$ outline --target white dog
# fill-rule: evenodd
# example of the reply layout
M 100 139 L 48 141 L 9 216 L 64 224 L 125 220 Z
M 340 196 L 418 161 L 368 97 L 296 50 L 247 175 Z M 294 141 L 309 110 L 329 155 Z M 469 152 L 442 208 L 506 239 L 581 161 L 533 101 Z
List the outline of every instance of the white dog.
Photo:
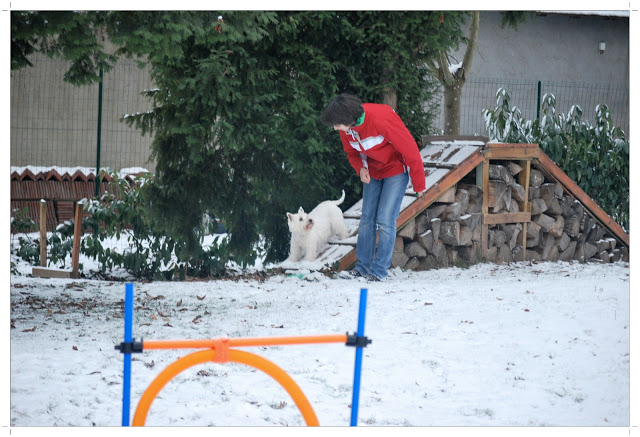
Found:
M 346 238 L 348 234 L 341 209 L 338 206 L 344 201 L 345 193 L 343 189 L 341 198 L 337 200 L 333 200 L 325 201 L 316 206 L 309 214 L 305 213 L 301 206 L 297 214 L 287 213 L 289 229 L 291 233 L 290 255 L 287 261 L 297 262 L 304 256 L 305 261 L 314 261 L 322 248 L 332 236 L 337 236 L 339 240 Z

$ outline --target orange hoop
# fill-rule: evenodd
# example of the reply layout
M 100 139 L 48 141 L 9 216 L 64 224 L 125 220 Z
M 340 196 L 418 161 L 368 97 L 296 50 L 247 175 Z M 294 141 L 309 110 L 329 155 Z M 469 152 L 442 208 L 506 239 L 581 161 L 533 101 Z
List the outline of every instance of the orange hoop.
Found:
M 228 349 L 228 360 L 234 362 L 245 364 L 257 368 L 270 376 L 284 388 L 292 398 L 308 426 L 319 426 L 318 419 L 308 400 L 300 388 L 290 376 L 282 369 L 272 362 L 260 356 L 244 351 Z M 172 363 L 154 379 L 142 396 L 139 402 L 132 422 L 132 426 L 144 426 L 148 412 L 153 401 L 165 385 L 181 372 L 195 365 L 216 360 L 216 350 L 210 349 L 192 353 L 181 358 Z

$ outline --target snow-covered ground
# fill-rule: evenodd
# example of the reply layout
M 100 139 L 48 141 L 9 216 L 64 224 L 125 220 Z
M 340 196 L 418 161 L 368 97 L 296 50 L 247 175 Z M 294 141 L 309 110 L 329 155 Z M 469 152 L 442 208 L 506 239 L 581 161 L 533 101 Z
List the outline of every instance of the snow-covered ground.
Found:
M 563 426 L 607 427 L 606 431 L 626 431 L 635 416 L 630 416 L 630 264 L 515 263 L 501 266 L 489 264 L 418 272 L 391 271 L 389 280 L 378 284 L 331 277 L 312 271 L 211 281 L 135 282 L 134 337 L 149 340 L 315 335 L 352 333 L 356 330 L 360 288 L 369 289 L 365 334 L 374 342 L 364 349 L 359 417 L 360 426 L 515 426 L 522 427 Z M 11 312 L 10 426 L 15 427 L 46 426 L 119 426 L 121 422 L 123 356 L 113 347 L 123 341 L 123 282 L 76 279 L 46 279 L 29 277 L 30 267 L 18 262 L 19 275 L 10 276 Z M 300 426 L 306 423 L 287 392 L 265 373 L 244 365 L 211 363 L 187 369 L 170 382 L 151 406 L 146 424 L 158 426 Z M 242 348 L 274 362 L 292 376 L 311 403 L 321 426 L 349 426 L 355 349 L 339 344 Z M 192 350 L 163 351 L 153 350 L 133 355 L 131 417 L 144 390 L 163 369 Z

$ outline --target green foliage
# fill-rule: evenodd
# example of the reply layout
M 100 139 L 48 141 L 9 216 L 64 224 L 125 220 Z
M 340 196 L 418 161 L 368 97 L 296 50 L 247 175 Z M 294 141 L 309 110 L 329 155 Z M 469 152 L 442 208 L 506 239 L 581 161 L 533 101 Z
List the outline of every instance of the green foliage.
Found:
M 112 173 L 113 183 L 116 188 L 113 193 L 106 193 L 99 199 L 81 199 L 85 211 L 91 215 L 83 218 L 82 227 L 84 236 L 81 242 L 80 252 L 85 256 L 98 262 L 100 273 L 105 274 L 116 269 L 121 268 L 138 278 L 157 279 L 183 279 L 187 276 L 194 277 L 219 277 L 224 274 L 226 264 L 230 259 L 225 240 L 219 241 L 205 247 L 199 242 L 197 251 L 185 261 L 185 244 L 166 236 L 156 228 L 154 220 L 148 213 L 148 205 L 143 195 L 144 189 L 148 184 L 150 175 L 139 177 L 133 185 Z M 48 236 L 47 243 L 49 264 L 64 268 L 72 252 L 74 231 L 75 224 L 73 220 L 59 226 Z M 39 264 L 40 241 L 32 241 L 27 234 L 19 237 L 19 244 L 16 253 L 19 257 L 32 264 Z M 127 241 L 127 248 L 111 248 L 109 243 L 114 239 Z M 17 226 L 20 221 L 14 220 Z
M 28 58 L 32 53 L 41 52 L 50 57 L 58 57 L 71 62 L 70 66 L 64 77 L 65 81 L 77 85 L 84 85 L 94 83 L 99 80 L 99 70 L 102 65 L 104 71 L 109 71 L 117 58 L 104 52 L 99 30 L 104 24 L 106 12 L 94 11 L 11 11 L 11 71 L 32 65 Z
M 513 30 L 517 30 L 518 25 L 526 21 L 527 18 L 533 15 L 533 13 L 529 11 L 502 11 L 501 26 L 503 29 L 507 26 L 511 27 Z
M 613 125 L 611 112 L 604 103 L 595 108 L 595 124 L 582 119 L 583 112 L 579 106 L 572 106 L 567 115 L 555 113 L 556 100 L 552 94 L 547 94 L 543 97 L 540 120 L 525 120 L 518 109 L 510 106 L 510 96 L 506 90 L 500 89 L 497 94 L 497 101 L 495 110 L 484 109 L 483 113 L 487 126 L 488 134 L 492 140 L 508 143 L 537 143 L 548 156 L 574 181 L 604 210 L 618 223 L 626 229 L 629 229 L 629 144 L 622 129 Z
M 28 207 L 23 210 L 14 210 L 14 215 L 11 220 L 12 233 L 19 234 L 18 239 L 18 246 L 16 253 L 20 258 L 32 264 L 39 265 L 40 261 L 40 239 L 34 240 L 28 234 L 39 229 L 33 220 L 27 216 L 28 212 Z M 73 222 L 59 226 L 57 230 L 48 237 L 47 242 L 48 255 L 47 258 L 48 263 L 64 267 L 67 256 L 71 254 L 73 239 Z
M 48 259 L 48 263 L 65 268 L 67 258 L 71 256 L 73 247 L 74 225 L 74 219 L 57 227 L 56 231 L 51 233 L 47 238 Z
M 16 253 L 19 257 L 28 262 L 34 264 L 39 264 L 40 260 L 40 245 L 38 240 L 34 241 L 29 237 L 28 233 L 36 231 L 38 227 L 34 221 L 28 216 L 29 209 L 26 207 L 23 209 L 15 209 L 11 218 L 11 231 L 12 235 L 17 234 L 25 234 L 19 236 L 18 239 L 19 245 Z M 12 270 L 15 268 L 12 264 Z
M 13 215 L 11 218 L 11 233 L 27 233 L 37 231 L 38 227 L 34 221 L 28 216 L 29 208 L 25 207 L 24 209 L 17 209 L 13 210 Z
M 152 155 L 156 163 L 156 173 L 143 190 L 145 213 L 155 235 L 179 242 L 173 249 L 182 262 L 201 259 L 202 218 L 205 214 L 222 219 L 231 236 L 224 256 L 243 265 L 254 263 L 259 235 L 265 235 L 266 262 L 286 258 L 289 238 L 285 213 L 301 206 L 309 210 L 322 200 L 339 198 L 342 188 L 347 194 L 346 205 L 359 200 L 362 185 L 345 158 L 338 135 L 319 123 L 318 117 L 330 100 L 342 91 L 357 94 L 365 101 L 382 102 L 385 95 L 396 93 L 399 114 L 416 139 L 427 133 L 438 108 L 431 96 L 436 87 L 425 70 L 425 62 L 435 51 L 455 46 L 462 40 L 463 12 L 447 11 L 442 23 L 439 19 L 443 12 L 413 11 L 102 11 L 93 13 L 70 13 L 56 17 L 58 24 L 41 24 L 42 13 L 12 14 L 12 43 L 21 44 L 24 58 L 43 41 L 43 32 L 55 42 L 47 54 L 65 53 L 62 41 L 72 42 L 75 59 L 95 59 L 94 29 L 103 29 L 118 49 L 114 55 L 135 57 L 149 63 L 156 89 L 146 93 L 153 105 L 153 110 L 123 120 L 146 134 L 153 134 Z M 86 23 L 86 45 L 82 47 L 75 24 Z M 94 80 L 96 62 L 86 64 L 87 81 Z M 127 261 L 135 268 L 145 265 L 130 256 Z M 146 248 L 137 246 L 132 253 L 144 253 Z M 97 59 L 106 67 L 111 57 Z M 75 31 L 62 30 L 63 21 Z M 87 249 L 100 251 L 93 241 Z M 153 244 L 170 244 L 163 239 Z M 15 58 L 15 66 L 25 65 Z
M 353 28 L 353 38 L 342 38 L 332 50 L 337 54 L 336 61 L 344 60 L 347 75 L 342 77 L 337 74 L 339 89 L 357 94 L 365 101 L 382 102 L 385 95 L 390 91 L 396 91 L 398 99 L 397 111 L 416 138 L 427 133 L 437 111 L 438 103 L 433 96 L 439 97 L 437 91 L 439 84 L 429 73 L 426 64 L 426 60 L 433 58 L 438 51 L 456 48 L 464 39 L 461 27 L 468 13 L 453 11 L 361 11 L 346 13 L 347 21 Z M 345 40 L 354 42 L 345 44 Z
M 40 246 L 39 241 L 35 241 L 28 237 L 21 236 L 18 238 L 19 244 L 17 254 L 20 258 L 26 261 L 31 264 L 38 265 L 40 262 Z
M 117 185 L 117 196 L 113 193 L 106 193 L 98 200 L 84 199 L 84 209 L 91 215 L 83 220 L 83 231 L 90 233 L 82 240 L 82 254 L 98 261 L 102 273 L 120 266 L 137 277 L 145 278 L 164 279 L 183 278 L 187 275 L 204 277 L 219 276 L 223 273 L 228 257 L 223 243 L 213 245 L 207 249 L 203 249 L 200 243 L 198 252 L 190 259 L 190 263 L 184 262 L 182 254 L 185 245 L 167 236 L 156 228 L 154 220 L 148 213 L 148 205 L 143 195 L 144 190 L 148 185 L 150 174 L 137 179 L 136 184 L 132 184 L 112 173 L 113 183 Z M 120 239 L 125 236 L 128 246 L 122 253 L 104 246 L 105 240 L 113 238 Z
M 221 12 L 225 23 L 217 22 L 218 12 L 192 14 L 188 12 L 165 14 L 158 20 L 137 20 L 149 24 L 142 29 L 113 36 L 114 41 L 122 45 L 122 53 L 146 56 L 152 67 L 152 74 L 159 90 L 149 95 L 155 105 L 152 112 L 126 120 L 147 132 L 154 132 L 153 153 L 157 163 L 156 174 L 148 193 L 161 228 L 187 243 L 187 250 L 197 250 L 198 224 L 203 213 L 222 218 L 231 234 L 230 249 L 239 264 L 251 264 L 255 258 L 254 245 L 261 234 L 266 237 L 267 262 L 285 258 L 289 239 L 284 212 L 312 208 L 323 199 L 338 198 L 343 188 L 348 194 L 347 203 L 356 201 L 360 197 L 361 184 L 345 158 L 337 134 L 319 123 L 318 117 L 328 102 L 340 92 L 359 94 L 366 101 L 380 101 L 389 89 L 397 90 L 399 114 L 417 138 L 426 133 L 437 105 L 424 106 L 435 86 L 429 79 L 422 65 L 435 46 L 452 44 L 461 38 L 461 31 L 452 37 L 440 29 L 436 13 L 295 11 L 291 12 Z M 175 46 L 167 53 L 169 41 Z

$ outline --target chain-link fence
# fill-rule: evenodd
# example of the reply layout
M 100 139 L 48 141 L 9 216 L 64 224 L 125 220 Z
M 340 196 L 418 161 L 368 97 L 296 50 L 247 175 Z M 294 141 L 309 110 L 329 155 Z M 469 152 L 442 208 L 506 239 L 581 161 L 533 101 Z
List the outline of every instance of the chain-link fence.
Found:
M 100 85 L 74 86 L 63 81 L 63 76 L 69 66 L 67 62 L 52 59 L 42 56 L 33 56 L 34 67 L 26 68 L 13 72 L 11 78 L 11 158 L 11 167 L 31 166 L 33 173 L 55 167 L 96 169 L 109 168 L 116 171 L 126 168 L 136 167 L 154 171 L 154 164 L 149 161 L 151 138 L 141 136 L 140 131 L 119 121 L 125 114 L 146 111 L 151 108 L 151 103 L 139 93 L 152 87 L 148 68 L 140 69 L 134 60 L 120 60 L 114 69 L 104 74 L 100 100 Z M 101 127 L 98 142 L 98 127 L 99 119 Z
M 524 118 L 532 120 L 537 118 L 541 99 L 545 94 L 550 93 L 556 97 L 556 112 L 566 114 L 573 105 L 579 105 L 583 111 L 583 120 L 594 122 L 595 118 L 595 108 L 601 104 L 607 104 L 612 114 L 614 125 L 620 126 L 629 140 L 629 85 L 526 80 L 509 79 L 477 78 L 468 78 L 463 90 L 461 112 L 460 133 L 464 135 L 486 135 L 485 121 L 482 116 L 482 109 L 495 109 L 497 89 L 504 88 L 509 92 L 511 99 L 511 106 L 516 107 L 520 110 Z M 444 109 L 434 125 L 436 133 L 444 128 Z M 445 106 L 442 101 L 441 107 Z

